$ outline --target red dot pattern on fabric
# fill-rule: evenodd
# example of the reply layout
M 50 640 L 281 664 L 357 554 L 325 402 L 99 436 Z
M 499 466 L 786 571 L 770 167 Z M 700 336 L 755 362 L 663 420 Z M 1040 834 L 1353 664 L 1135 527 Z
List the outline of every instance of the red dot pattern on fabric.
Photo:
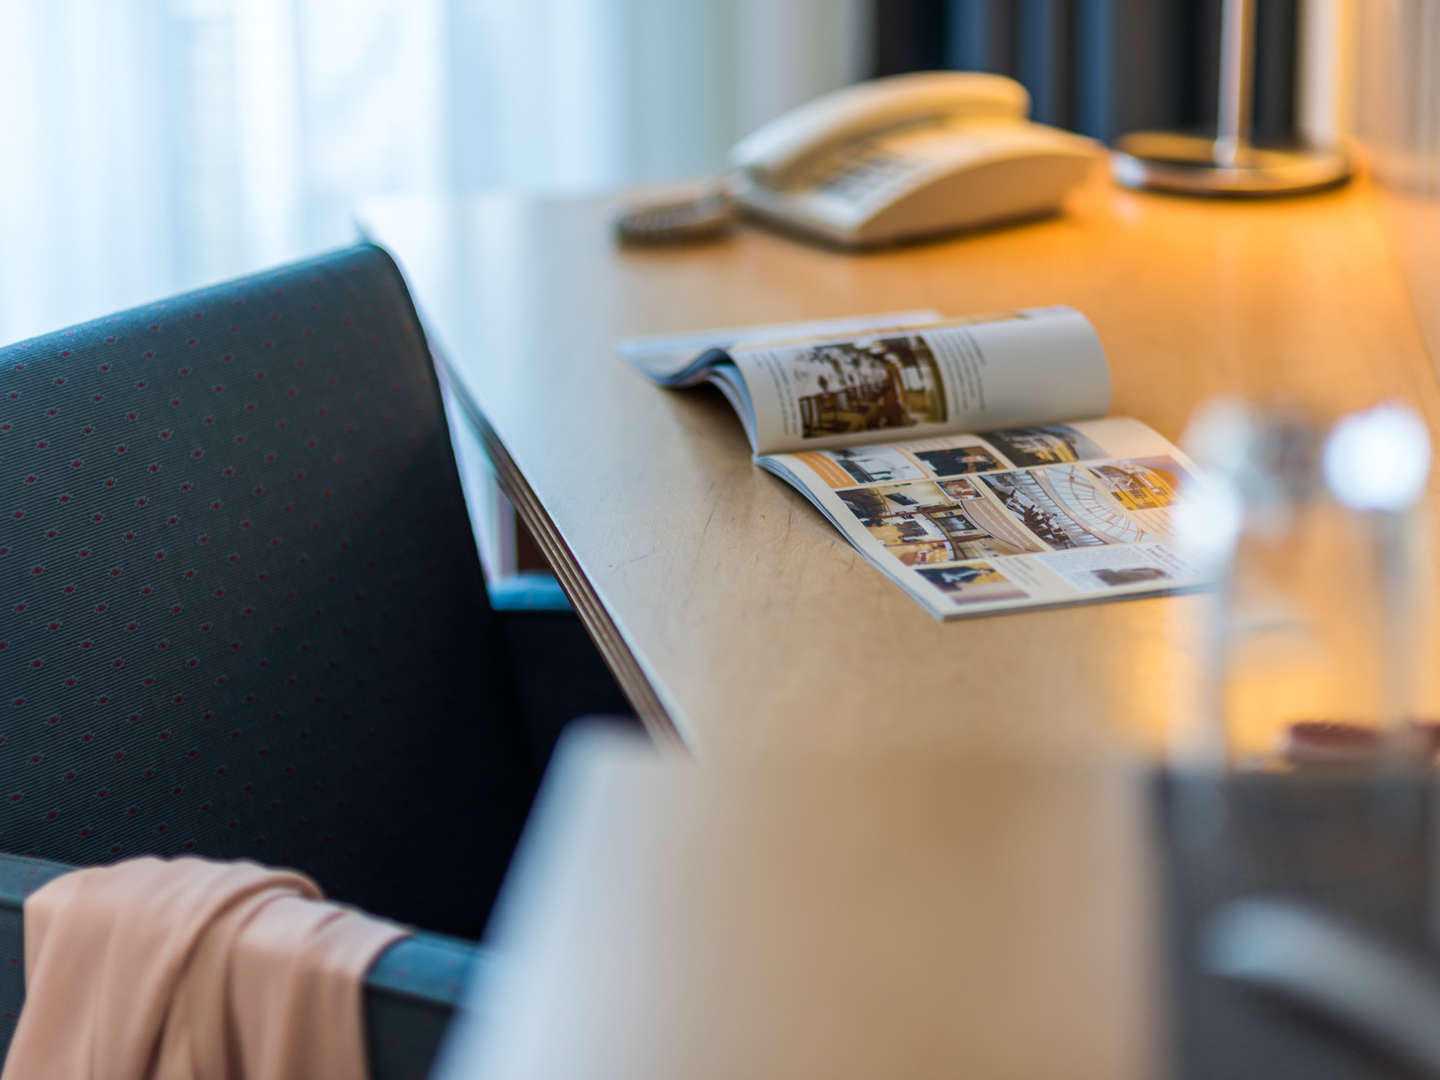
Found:
M 366 868 L 409 858 L 418 829 L 453 825 L 432 819 L 423 791 L 484 782 L 476 715 L 491 661 L 472 644 L 490 616 L 426 346 L 397 273 L 375 248 L 359 248 L 0 349 L 0 417 L 0 686 L 0 760 L 0 848 L 83 865 L 143 852 L 265 856 L 316 874 L 330 894 L 404 918 L 405 890 Z

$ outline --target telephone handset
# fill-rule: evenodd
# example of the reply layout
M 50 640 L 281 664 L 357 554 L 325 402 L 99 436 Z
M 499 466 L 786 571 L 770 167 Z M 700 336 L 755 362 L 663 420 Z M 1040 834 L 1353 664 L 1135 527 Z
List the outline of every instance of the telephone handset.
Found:
M 943 123 L 948 118 L 966 122 L 1011 124 L 1024 121 L 1029 111 L 1029 95 L 1019 83 L 1002 76 L 970 72 L 930 72 L 897 76 L 849 86 L 815 100 L 767 124 L 738 143 L 729 155 L 733 166 L 750 174 L 755 181 L 779 188 L 794 178 L 797 169 L 829 152 L 842 150 L 848 143 L 872 141 L 890 131 L 918 125 Z
M 644 210 L 621 222 L 622 236 L 670 238 L 716 225 L 728 205 L 737 205 L 758 217 L 845 247 L 868 247 L 948 233 L 981 225 L 1056 212 L 1065 193 L 1084 177 L 1101 152 L 1097 142 L 1027 121 L 1030 97 L 1019 83 L 999 75 L 968 72 L 928 72 L 888 77 L 848 87 L 811 102 L 757 130 L 734 147 L 722 195 L 684 207 L 657 208 L 646 221 Z

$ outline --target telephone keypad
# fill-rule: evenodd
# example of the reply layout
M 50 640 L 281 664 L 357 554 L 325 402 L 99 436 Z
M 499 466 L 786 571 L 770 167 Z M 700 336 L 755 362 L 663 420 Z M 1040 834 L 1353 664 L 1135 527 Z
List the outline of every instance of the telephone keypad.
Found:
M 902 156 L 875 149 L 854 148 L 842 152 L 827 160 L 814 178 L 813 183 L 817 189 L 849 201 L 858 202 L 873 196 L 900 180 L 913 169 L 913 162 Z

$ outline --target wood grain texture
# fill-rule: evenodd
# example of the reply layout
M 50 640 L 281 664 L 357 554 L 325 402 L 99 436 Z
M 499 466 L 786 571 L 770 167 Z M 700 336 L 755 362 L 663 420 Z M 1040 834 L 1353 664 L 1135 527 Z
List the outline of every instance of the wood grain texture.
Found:
M 640 712 L 662 731 L 665 720 L 700 755 L 782 747 L 1079 749 L 1114 735 L 1153 748 L 1186 703 L 1195 673 L 1187 640 L 1201 597 L 1152 598 L 939 623 L 863 561 L 819 514 L 783 483 L 753 467 L 740 425 L 718 392 L 658 390 L 614 356 L 614 341 L 628 335 L 931 306 L 952 315 L 1042 304 L 1072 304 L 1090 316 L 1111 359 L 1114 414 L 1136 416 L 1174 440 L 1197 404 L 1224 392 L 1296 401 L 1330 414 L 1394 397 L 1415 404 L 1434 427 L 1440 399 L 1370 188 L 1362 184 L 1306 199 L 1212 203 L 1117 190 L 1098 178 L 1060 218 L 867 256 L 837 254 L 750 227 L 723 241 L 682 249 L 621 250 L 611 242 L 610 221 L 631 196 L 526 200 L 495 195 L 461 202 L 380 200 L 362 209 L 366 229 L 398 256 L 429 330 L 487 420 L 523 514 L 570 587 L 594 594 L 580 606 Z M 1275 732 L 1266 725 L 1240 733 L 1242 748 L 1268 748 Z M 622 645 L 634 667 L 615 659 Z

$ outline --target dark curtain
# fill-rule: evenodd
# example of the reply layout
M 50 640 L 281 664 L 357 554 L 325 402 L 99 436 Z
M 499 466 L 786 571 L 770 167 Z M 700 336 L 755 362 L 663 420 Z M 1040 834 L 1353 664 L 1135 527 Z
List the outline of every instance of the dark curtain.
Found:
M 1145 128 L 1206 129 L 1215 124 L 1221 0 L 875 0 L 874 75 L 943 68 L 999 72 L 1019 79 L 1033 96 L 1033 119 L 1109 140 L 1127 131 Z M 1257 0 L 1256 69 L 1254 82 L 1255 130 L 1258 138 L 1282 138 L 1293 130 L 1297 0 Z

